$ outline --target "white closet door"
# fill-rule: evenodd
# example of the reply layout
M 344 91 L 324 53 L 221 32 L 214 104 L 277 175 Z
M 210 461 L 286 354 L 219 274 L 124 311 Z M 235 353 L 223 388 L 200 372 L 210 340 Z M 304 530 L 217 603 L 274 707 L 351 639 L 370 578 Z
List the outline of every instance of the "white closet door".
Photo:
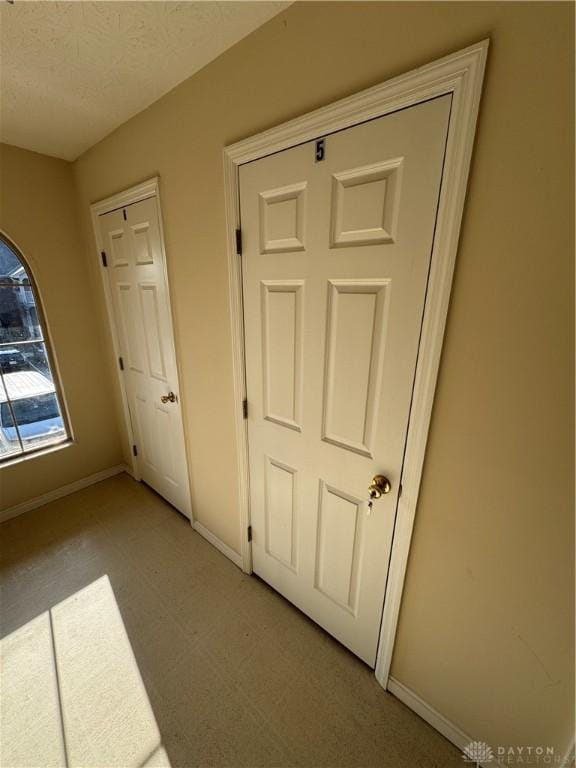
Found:
M 138 467 L 143 480 L 187 516 L 191 516 L 189 485 L 169 297 L 159 223 L 157 199 L 152 197 L 100 216 L 100 223 L 106 256 L 115 322 L 123 363 L 123 376 L 136 445 Z
M 434 230 L 450 108 L 448 95 L 325 137 L 323 160 L 314 141 L 241 166 L 240 191 L 242 233 L 253 564 L 257 573 L 371 666 L 375 663 Z M 369 485 L 378 474 L 387 477 L 392 488 L 368 508 Z

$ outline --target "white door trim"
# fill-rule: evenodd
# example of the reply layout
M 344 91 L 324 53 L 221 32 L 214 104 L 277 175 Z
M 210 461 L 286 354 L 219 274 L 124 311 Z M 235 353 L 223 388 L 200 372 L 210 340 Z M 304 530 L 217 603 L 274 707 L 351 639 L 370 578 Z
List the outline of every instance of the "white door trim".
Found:
M 249 479 L 247 427 L 242 410 L 242 401 L 246 397 L 241 263 L 236 251 L 236 230 L 240 224 L 238 166 L 270 154 L 444 94 L 453 94 L 443 177 L 432 253 L 432 257 L 402 476 L 402 494 L 399 500 L 385 599 L 375 675 L 382 686 L 387 687 L 404 581 L 423 465 L 451 288 L 489 41 L 484 40 L 479 43 L 403 75 L 225 148 L 223 153 L 233 365 L 237 443 L 242 552 L 243 569 L 251 572 L 251 548 L 247 534 L 249 522 Z
M 121 396 L 124 419 L 128 437 L 131 444 L 135 443 L 130 417 L 126 392 L 123 379 L 118 364 L 118 359 L 120 355 L 120 348 L 113 309 L 111 291 L 106 269 L 103 265 L 101 254 L 104 249 L 101 230 L 99 224 L 99 216 L 134 203 L 153 197 L 157 199 L 160 240 L 163 258 L 163 272 L 169 298 L 169 321 L 175 348 L 174 327 L 166 255 L 159 184 L 159 177 L 154 177 L 144 182 L 90 205 L 90 210 L 94 235 L 96 243 L 96 251 L 105 299 L 109 329 L 111 334 L 115 358 L 114 363 Z M 141 480 L 137 457 L 131 455 L 129 466 L 132 474 L 136 480 Z M 190 514 L 190 523 L 194 524 L 189 488 L 187 484 L 188 500 L 188 510 Z M 180 382 L 176 380 L 177 391 L 181 393 Z M 187 470 L 188 480 L 189 476 L 187 455 L 185 457 Z M 180 374 L 176 369 L 177 380 Z

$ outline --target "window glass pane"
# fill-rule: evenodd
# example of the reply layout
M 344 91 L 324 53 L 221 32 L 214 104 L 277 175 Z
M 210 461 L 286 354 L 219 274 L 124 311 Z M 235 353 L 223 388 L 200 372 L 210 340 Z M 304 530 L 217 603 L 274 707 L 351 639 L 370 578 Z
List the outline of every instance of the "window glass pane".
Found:
M 0 240 L 0 284 L 6 283 L 10 284 L 26 282 L 29 283 L 28 275 L 23 265 L 18 257 L 7 244 Z
M 0 377 L 0 459 L 10 458 L 21 453 L 21 447 L 17 432 L 15 428 L 9 403 L 8 403 L 4 386 Z
M 45 344 L 44 342 L 21 343 L 16 342 L 9 345 L 0 345 L 0 371 L 5 375 L 13 372 L 30 371 L 36 371 L 49 379 L 53 390 L 52 377 Z
M 42 339 L 42 333 L 31 287 L 29 284 L 10 285 L 2 284 L 0 288 L 0 343 L 7 343 L 32 339 Z
M 66 432 L 51 373 L 45 345 L 41 342 L 32 344 L 15 344 L 8 347 L 0 348 L 0 368 L 8 401 L 0 417 L 2 424 L 1 428 L 5 441 L 17 441 L 19 436 L 25 451 L 65 439 Z M 15 426 L 11 417 L 12 413 L 16 421 Z

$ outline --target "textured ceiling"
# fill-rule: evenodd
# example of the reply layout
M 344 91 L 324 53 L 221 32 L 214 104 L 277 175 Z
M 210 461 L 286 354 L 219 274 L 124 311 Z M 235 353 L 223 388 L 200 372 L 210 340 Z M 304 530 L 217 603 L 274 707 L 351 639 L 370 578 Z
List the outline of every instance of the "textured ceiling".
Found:
M 74 158 L 290 4 L 286 2 L 220 2 L 108 1 L 39 2 L 16 0 L 14 4 L 0 4 L 0 88 L 1 92 L 0 139 L 9 144 L 70 160 Z

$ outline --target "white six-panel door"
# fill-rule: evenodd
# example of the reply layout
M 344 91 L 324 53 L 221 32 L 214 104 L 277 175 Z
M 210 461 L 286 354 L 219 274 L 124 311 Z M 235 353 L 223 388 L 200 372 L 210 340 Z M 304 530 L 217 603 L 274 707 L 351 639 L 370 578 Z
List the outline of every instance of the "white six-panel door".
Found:
M 323 160 L 314 141 L 241 166 L 239 174 L 242 236 L 253 570 L 373 667 L 375 660 L 399 487 L 447 133 L 451 96 L 444 96 L 325 137 Z M 368 486 L 377 473 L 390 479 L 392 491 L 368 507 Z
M 99 216 L 99 220 L 106 261 L 116 333 L 123 363 L 123 378 L 137 453 L 138 466 L 142 479 L 189 518 L 191 514 L 189 486 L 168 287 L 166 279 L 157 197 L 151 197 Z

